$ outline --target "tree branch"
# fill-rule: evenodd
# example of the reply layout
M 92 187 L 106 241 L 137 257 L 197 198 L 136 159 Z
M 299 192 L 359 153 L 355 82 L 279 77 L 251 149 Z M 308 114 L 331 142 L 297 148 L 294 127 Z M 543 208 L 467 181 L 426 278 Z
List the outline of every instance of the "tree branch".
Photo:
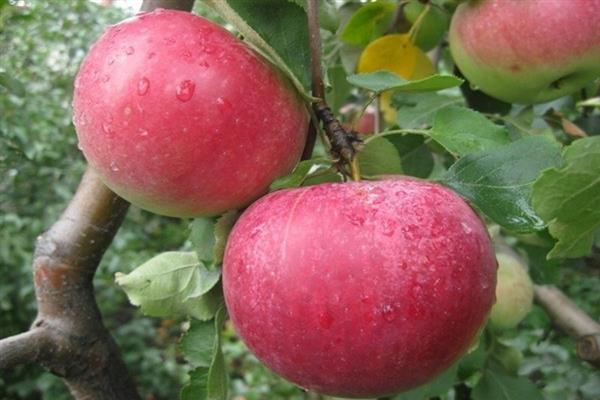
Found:
M 356 166 L 353 162 L 356 154 L 359 149 L 362 142 L 356 133 L 346 131 L 335 116 L 325 99 L 325 89 L 321 67 L 321 47 L 320 32 L 317 0 L 307 0 L 307 10 L 311 60 L 311 71 L 312 95 L 318 99 L 313 105 L 313 110 L 320 121 L 322 121 L 325 132 L 331 145 L 331 153 L 334 159 L 339 162 L 338 167 L 341 172 L 345 173 L 344 164 L 349 165 L 352 171 L 352 175 L 356 180 L 358 173 L 356 170 Z M 308 152 L 305 147 L 305 154 Z
M 535 299 L 538 304 L 543 307 L 550 316 L 554 324 L 570 336 L 577 340 L 577 352 L 579 357 L 600 368 L 600 324 L 585 313 L 572 301 L 557 288 L 550 285 L 535 285 L 534 290 Z
M 52 345 L 44 329 L 35 328 L 26 332 L 0 340 L 0 369 L 9 369 L 19 365 L 34 363 L 39 360 L 41 351 Z
M 108 189 L 89 167 L 82 178 L 76 193 L 59 219 L 37 240 L 33 263 L 33 276 L 38 307 L 38 314 L 32 328 L 27 332 L 0 340 L 0 370 L 28 363 L 38 363 L 62 378 L 76 399 L 121 400 L 140 400 L 135 384 L 130 377 L 116 344 L 103 324 L 101 315 L 94 297 L 93 278 L 100 261 L 125 217 L 129 204 Z M 191 10 L 194 0 L 145 0 L 141 9 L 146 12 L 158 7 Z

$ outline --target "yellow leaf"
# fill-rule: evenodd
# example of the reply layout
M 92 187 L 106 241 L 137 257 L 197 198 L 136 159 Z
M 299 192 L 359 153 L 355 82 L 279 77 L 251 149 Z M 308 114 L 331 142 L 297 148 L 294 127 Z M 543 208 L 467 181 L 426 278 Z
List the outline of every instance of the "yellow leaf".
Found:
M 397 74 L 403 78 L 409 80 L 422 79 L 435 73 L 435 68 L 425 53 L 412 43 L 408 34 L 391 34 L 379 38 L 372 42 L 365 48 L 360 57 L 358 65 L 358 73 L 368 73 L 382 70 L 386 70 Z M 381 95 L 380 102 L 380 107 L 387 122 L 391 122 L 395 121 L 395 111 L 391 105 L 392 92 L 386 92 Z

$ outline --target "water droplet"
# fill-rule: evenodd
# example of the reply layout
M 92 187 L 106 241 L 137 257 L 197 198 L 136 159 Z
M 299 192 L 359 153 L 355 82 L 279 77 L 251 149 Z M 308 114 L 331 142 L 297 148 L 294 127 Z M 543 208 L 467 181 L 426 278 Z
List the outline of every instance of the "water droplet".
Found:
M 138 131 L 140 135 L 140 136 L 144 137 L 148 135 L 149 131 L 144 128 L 139 128 Z
M 132 47 L 130 46 L 126 48 L 125 53 L 128 55 L 133 55 L 135 51 L 136 50 Z
M 133 112 L 132 111 L 131 107 L 127 106 L 123 109 L 123 111 L 124 115 L 128 116 L 129 115 Z
M 207 68 L 209 67 L 209 63 L 206 61 L 200 61 L 198 65 L 203 68 Z
M 108 75 L 104 75 L 102 78 L 102 82 L 106 83 L 107 82 L 111 79 L 110 78 Z
M 385 321 L 390 322 L 391 322 L 396 318 L 396 314 L 393 306 L 389 304 L 387 304 L 382 307 L 381 313 Z
M 148 52 L 147 58 L 150 59 L 154 58 L 156 54 L 157 53 L 151 52 L 149 54 Z
M 210 46 L 204 46 L 203 49 L 206 54 L 211 54 L 215 52 L 215 48 Z
M 396 226 L 396 222 L 393 220 L 384 220 L 382 224 L 382 233 L 386 236 L 391 236 L 394 234 Z
M 191 58 L 192 55 L 190 51 L 189 50 L 185 50 L 183 53 L 183 57 L 187 58 Z
M 319 325 L 323 328 L 326 329 L 330 328 L 334 320 L 330 313 L 326 311 L 319 313 L 318 317 L 319 321 Z
M 109 58 L 108 65 L 112 65 L 115 61 L 115 58 L 111 58 L 110 60 Z
M 145 77 L 142 77 L 139 81 L 138 83 L 137 90 L 138 95 L 142 96 L 146 94 L 148 92 L 150 84 L 149 80 Z
M 189 80 L 184 80 L 177 86 L 176 91 L 176 96 L 180 101 L 185 102 L 189 101 L 193 96 L 195 88 L 195 84 L 193 81 Z
M 167 37 L 162 39 L 164 40 L 163 41 L 167 44 L 171 45 L 175 43 L 176 41 L 177 40 L 173 37 Z
M 359 214 L 355 212 L 350 211 L 343 214 L 348 219 L 351 224 L 357 226 L 361 226 L 365 223 L 365 219 L 364 215 Z
M 472 228 L 467 223 L 463 222 L 461 222 L 462 229 L 465 234 L 470 234 L 472 232 Z
M 225 103 L 224 99 L 222 97 L 218 97 L 216 101 L 217 101 L 217 104 L 222 105 L 226 104 Z
M 77 147 L 80 151 L 84 150 L 82 148 L 81 142 L 79 140 L 77 143 Z
M 119 169 L 115 162 L 113 161 L 111 161 L 110 165 L 110 169 L 114 172 L 118 172 L 119 170 Z
M 102 124 L 102 128 L 105 134 L 109 135 L 113 135 L 115 133 L 110 123 L 108 122 L 103 122 Z

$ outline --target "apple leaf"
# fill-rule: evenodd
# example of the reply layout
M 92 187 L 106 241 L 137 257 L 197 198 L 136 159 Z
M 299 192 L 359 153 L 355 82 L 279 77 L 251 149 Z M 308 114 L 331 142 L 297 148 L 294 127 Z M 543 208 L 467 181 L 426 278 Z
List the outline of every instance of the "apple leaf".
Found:
M 352 86 L 348 83 L 346 71 L 342 65 L 337 65 L 328 68 L 327 73 L 328 83 L 326 95 L 327 101 L 332 110 L 339 110 L 346 102 L 352 90 Z
M 363 6 L 352 15 L 340 35 L 341 39 L 349 43 L 360 46 L 364 46 L 384 33 L 387 29 L 393 18 L 393 14 L 396 7 L 394 3 L 387 1 L 373 2 Z
M 422 79 L 416 80 L 407 80 L 394 73 L 389 71 L 382 70 L 376 72 L 350 75 L 347 79 L 352 85 L 378 93 L 391 90 L 406 92 L 420 92 L 435 91 L 460 86 L 463 80 L 452 75 L 446 74 L 440 74 L 432 75 Z
M 434 166 L 434 159 L 425 142 L 426 136 L 414 134 L 402 134 L 398 133 L 392 134 L 387 134 L 384 132 L 380 135 L 393 144 L 400 156 L 402 170 L 404 174 L 421 178 L 428 178 L 432 171 Z
M 301 161 L 290 174 L 279 178 L 272 183 L 270 187 L 271 190 L 277 190 L 287 188 L 293 188 L 301 186 L 308 178 L 316 174 L 319 174 L 332 168 L 331 161 L 324 158 L 315 158 Z
M 407 93 L 397 92 L 392 97 L 392 106 L 397 110 L 396 115 L 396 122 L 401 128 L 410 129 L 421 128 L 433 125 L 434 117 L 438 111 L 451 106 L 458 106 L 464 104 L 464 98 L 461 96 L 450 96 L 437 93 L 428 92 L 420 93 Z
M 123 288 L 132 304 L 139 307 L 147 315 L 158 317 L 174 316 L 175 315 L 190 316 L 202 320 L 211 319 L 222 301 L 220 290 L 216 285 L 220 278 L 220 269 L 207 270 L 200 262 L 195 252 L 165 252 L 154 257 L 144 263 L 128 274 L 116 273 L 116 283 Z
M 496 369 L 486 369 L 481 379 L 472 391 L 472 396 L 474 400 L 520 400 L 524 399 L 531 400 L 544 400 L 541 391 L 528 379 L 524 377 L 514 377 Z
M 444 395 L 453 387 L 457 380 L 458 367 L 458 363 L 456 363 L 431 381 L 423 385 L 398 395 L 393 398 L 393 400 L 418 400 L 427 399 Z
M 560 148 L 557 142 L 546 136 L 528 136 L 509 144 L 493 149 L 467 155 L 452 165 L 442 179 L 443 183 L 456 191 L 475 205 L 490 218 L 507 229 L 517 232 L 529 232 L 542 229 L 546 226 L 544 222 L 536 213 L 530 203 L 531 192 L 533 183 L 544 169 L 557 166 L 560 162 Z
M 227 377 L 224 359 L 221 347 L 221 332 L 226 315 L 226 310 L 222 306 L 217 312 L 213 320 L 204 322 L 192 321 L 189 330 L 183 338 L 180 347 L 186 359 L 195 369 L 190 372 L 190 382 L 182 389 L 180 399 L 185 400 L 225 400 L 227 396 Z
M 228 235 L 239 214 L 236 210 L 231 210 L 218 217 L 196 218 L 190 224 L 190 228 L 191 232 L 189 238 L 197 254 L 198 258 L 205 267 L 209 269 L 213 269 L 219 267 L 222 262 L 223 254 Z
M 381 175 L 402 174 L 402 164 L 400 156 L 395 146 L 383 136 L 373 136 L 364 141 L 364 148 L 358 153 L 357 158 L 360 169 L 361 176 L 367 178 L 376 178 Z
M 258 50 L 289 77 L 295 86 L 306 98 L 310 98 L 309 92 L 310 84 L 310 56 L 306 13 L 302 7 L 294 2 L 274 0 L 263 0 L 259 3 L 245 0 L 207 0 L 208 4 L 218 12 L 224 19 L 232 24 L 244 35 L 244 39 L 255 46 Z
M 563 157 L 563 165 L 545 171 L 533 185 L 532 204 L 537 213 L 548 222 L 550 234 L 558 240 L 555 246 L 548 254 L 548 258 L 571 258 L 584 256 L 589 254 L 594 238 L 595 233 L 600 229 L 600 209 L 596 203 L 600 197 L 600 137 L 590 137 L 575 141 L 564 150 Z
M 471 153 L 495 148 L 510 143 L 510 139 L 507 131 L 505 127 L 495 124 L 478 112 L 462 107 L 456 107 L 452 106 L 438 111 L 435 116 L 431 133 L 431 137 L 447 149 L 450 153 L 456 156 L 464 156 Z

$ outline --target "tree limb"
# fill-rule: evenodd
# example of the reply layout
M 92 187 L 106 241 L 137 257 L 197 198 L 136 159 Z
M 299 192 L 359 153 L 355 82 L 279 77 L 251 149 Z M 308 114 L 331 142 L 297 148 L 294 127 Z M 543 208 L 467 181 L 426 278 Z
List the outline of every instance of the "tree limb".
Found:
M 33 262 L 33 276 L 38 307 L 38 313 L 30 331 L 0 340 L 0 369 L 9 369 L 21 364 L 38 363 L 63 379 L 76 400 L 140 400 L 135 384 L 129 375 L 119 350 L 110 334 L 104 326 L 94 295 L 93 278 L 100 261 L 125 217 L 129 204 L 108 189 L 92 169 L 88 168 L 82 178 L 76 193 L 61 216 L 48 231 L 38 237 Z M 158 7 L 191 10 L 194 0 L 145 0 L 141 9 L 146 12 Z

